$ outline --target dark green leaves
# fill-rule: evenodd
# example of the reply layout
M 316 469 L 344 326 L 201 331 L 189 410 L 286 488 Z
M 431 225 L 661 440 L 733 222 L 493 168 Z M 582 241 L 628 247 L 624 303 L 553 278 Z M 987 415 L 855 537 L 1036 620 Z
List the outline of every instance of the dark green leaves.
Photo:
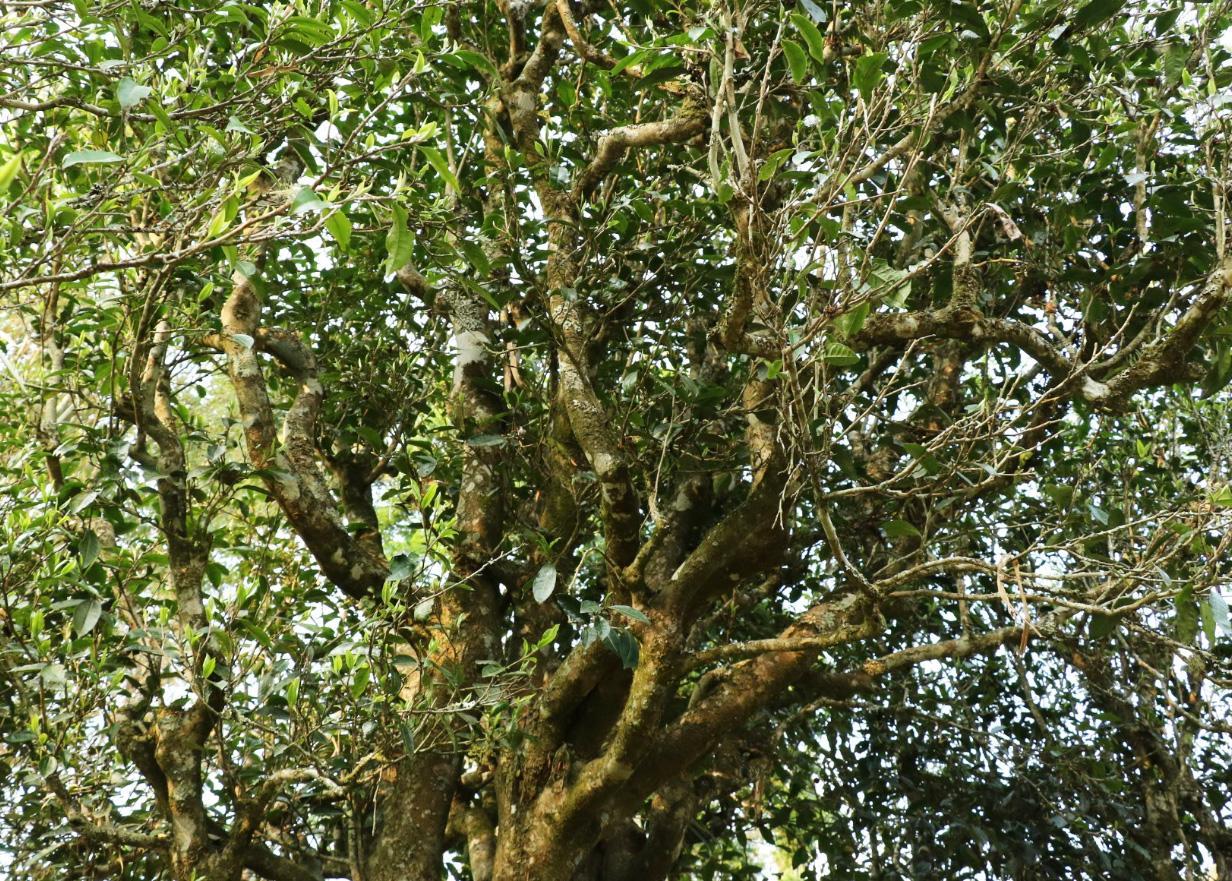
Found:
M 413 559 L 406 553 L 394 554 L 390 559 L 388 579 L 391 581 L 400 581 L 410 577 L 413 573 L 415 568 Z
M 78 542 L 78 551 L 80 559 L 80 567 L 83 571 L 90 568 L 98 557 L 100 550 L 100 542 L 97 534 L 91 529 L 85 529 Z
M 1223 633 L 1232 635 L 1232 622 L 1229 617 L 1229 605 L 1218 590 L 1212 590 L 1207 597 L 1206 603 L 1210 610 L 1213 622 Z
M 639 660 L 640 648 L 637 639 L 626 630 L 619 628 L 612 628 L 605 638 L 606 644 L 616 653 L 625 669 L 632 669 L 636 667 Z
M 286 19 L 276 41 L 296 51 L 301 51 L 301 47 L 310 49 L 324 45 L 334 39 L 336 35 L 328 23 L 312 17 L 294 14 Z
M 871 311 L 871 302 L 865 301 L 835 318 L 835 328 L 845 337 L 851 337 L 860 331 Z
M 1102 640 L 1114 633 L 1121 621 L 1123 616 L 1102 614 L 1092 614 L 1088 626 L 1088 634 L 1092 640 Z
M 298 212 L 313 211 L 320 211 L 329 207 L 327 203 L 323 200 L 309 187 L 302 187 L 296 193 L 293 199 L 293 209 Z
M 457 49 L 450 55 L 444 56 L 444 60 L 459 67 L 476 71 L 484 77 L 497 76 L 498 72 L 493 64 L 485 55 L 468 49 Z
M 1076 31 L 1082 31 L 1095 26 L 1110 18 L 1119 11 L 1125 4 L 1126 0 L 1092 0 L 1075 13 L 1070 26 Z

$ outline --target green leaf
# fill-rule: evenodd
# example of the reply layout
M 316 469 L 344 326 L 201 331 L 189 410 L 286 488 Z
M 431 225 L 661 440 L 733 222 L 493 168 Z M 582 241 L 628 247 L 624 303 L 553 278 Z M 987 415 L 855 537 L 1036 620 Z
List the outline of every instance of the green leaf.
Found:
M 399 731 L 403 744 L 406 756 L 414 753 L 416 748 L 416 731 L 410 722 L 404 721 L 400 721 L 398 724 Z
M 98 557 L 100 552 L 100 544 L 98 535 L 91 529 L 86 529 L 82 534 L 78 542 L 78 550 L 80 557 L 80 567 L 82 571 L 88 569 Z
M 230 133 L 234 132 L 251 135 L 255 133 L 250 129 L 235 115 L 230 115 L 224 131 Z
M 367 688 L 371 678 L 371 669 L 366 663 L 355 670 L 353 682 L 350 688 L 350 692 L 353 698 L 357 699 L 364 693 Z
M 68 506 L 69 513 L 74 514 L 79 514 L 91 505 L 98 497 L 99 493 L 94 490 L 87 490 L 75 495 Z
M 793 81 L 798 84 L 803 82 L 808 73 L 808 58 L 803 48 L 793 40 L 785 39 L 781 42 L 783 51 Z
M 76 165 L 87 164 L 103 164 L 120 162 L 124 161 L 122 157 L 110 151 L 94 150 L 83 150 L 69 153 L 62 160 L 62 168 L 68 168 Z
M 795 152 L 795 148 L 788 147 L 774 152 L 763 161 L 758 171 L 758 180 L 763 181 L 771 179 L 777 172 L 783 163 Z
M 871 94 L 884 77 L 883 66 L 889 56 L 883 52 L 865 54 L 856 61 L 852 78 L 853 83 L 866 101 L 870 98 Z
M 467 260 L 480 276 L 485 276 L 491 271 L 491 265 L 482 247 L 468 238 L 464 238 L 458 243 Z
M 601 637 L 604 641 L 617 655 L 620 659 L 624 669 L 633 669 L 638 665 L 640 649 L 637 639 L 629 632 L 620 628 L 613 628 Z
M 298 701 L 300 686 L 301 682 L 299 677 L 293 677 L 286 682 L 286 700 L 289 705 L 294 706 Z
M 319 211 L 328 209 L 330 206 L 323 200 L 309 187 L 301 187 L 296 193 L 292 202 L 292 207 L 295 212 Z
M 449 56 L 444 56 L 445 60 L 463 69 L 469 68 L 479 71 L 488 76 L 498 76 L 498 71 L 491 61 L 485 56 L 472 50 L 458 49 Z
M 1071 27 L 1076 30 L 1084 30 L 1100 23 L 1109 18 L 1121 9 L 1125 4 L 1126 0 L 1093 0 L 1073 15 Z
M 1232 485 L 1225 484 L 1210 493 L 1210 501 L 1212 505 L 1222 508 L 1232 507 Z
M 340 250 L 347 251 L 351 240 L 352 224 L 345 212 L 341 209 L 337 209 L 326 219 L 325 226 L 338 245 Z
M 1088 634 L 1091 639 L 1097 640 L 1106 638 L 1116 631 L 1122 616 L 1094 613 L 1091 617 L 1088 624 Z
M 549 561 L 540 567 L 533 581 L 532 588 L 532 595 L 537 602 L 542 603 L 552 596 L 557 582 L 557 568 Z
M 503 435 L 489 434 L 491 435 L 479 435 L 466 439 L 466 444 L 473 447 L 486 448 L 502 446 L 507 442 L 507 438 Z
M 845 337 L 851 337 L 861 330 L 871 310 L 871 304 L 866 301 L 835 318 L 835 328 Z
M 412 613 L 415 621 L 421 623 L 428 621 L 430 619 L 435 606 L 433 599 L 429 598 L 425 598 L 415 605 Z
M 84 636 L 93 630 L 101 617 L 102 609 L 101 601 L 95 597 L 78 602 L 73 615 L 73 629 L 80 636 Z
M 389 231 L 386 237 L 387 260 L 385 266 L 386 273 L 392 273 L 410 263 L 413 255 L 414 241 L 407 226 L 407 216 L 404 209 L 396 203 L 393 206 L 393 220 Z
M 22 153 L 18 152 L 11 157 L 2 165 L 0 165 L 0 194 L 6 193 L 21 168 L 23 160 Z
M 536 651 L 544 648 L 554 642 L 559 632 L 560 624 L 554 624 L 545 631 L 537 642 L 535 646 Z
M 632 66 L 641 64 L 652 56 L 651 50 L 647 48 L 643 48 L 635 51 L 624 57 L 617 60 L 615 64 L 608 73 L 613 76 L 617 75 L 627 68 Z
M 669 65 L 657 68 L 644 76 L 635 80 L 633 87 L 640 90 L 651 88 L 656 85 L 670 81 L 686 75 L 686 67 L 675 65 Z
M 881 524 L 882 529 L 888 537 L 895 538 L 921 538 L 922 534 L 914 525 L 905 520 L 895 519 Z
M 201 674 L 204 679 L 209 679 L 215 670 L 217 664 L 216 659 L 213 655 L 209 655 L 202 661 L 202 667 Z
M 285 23 L 287 29 L 286 36 L 292 37 L 306 43 L 310 46 L 320 46 L 334 39 L 335 35 L 330 25 L 313 17 L 296 15 L 288 18 Z
M 211 219 L 206 231 L 207 237 L 212 239 L 218 237 L 229 228 L 238 211 L 238 200 L 233 196 L 225 200 L 219 207 Z
M 124 77 L 118 81 L 115 91 L 117 99 L 121 108 L 126 110 L 136 105 L 152 94 L 152 88 L 137 84 L 131 77 Z
M 421 144 L 416 147 L 425 157 L 450 188 L 460 194 L 461 188 L 457 179 L 451 170 L 445 157 L 440 151 L 433 147 Z
M 413 574 L 414 566 L 412 558 L 407 553 L 399 553 L 391 556 L 389 571 L 387 577 L 387 581 L 400 581 L 409 577 Z
M 643 612 L 627 605 L 613 604 L 609 608 L 621 614 L 640 622 L 649 624 L 650 620 Z
M 811 19 L 799 13 L 794 13 L 789 17 L 808 47 L 809 53 L 819 62 L 825 62 L 824 52 L 825 48 L 824 39 L 820 31 Z
M 834 366 L 845 367 L 852 366 L 860 362 L 860 356 L 845 344 L 836 341 L 827 344 L 823 358 L 826 363 Z
M 928 474 L 935 475 L 941 472 L 942 468 L 940 463 L 929 451 L 925 446 L 917 443 L 907 442 L 901 443 L 902 448 L 915 458 Z
M 1165 82 L 1170 85 L 1174 85 L 1183 79 L 1191 51 L 1190 47 L 1179 40 L 1168 44 L 1164 51 L 1163 58 L 1163 68 L 1165 76 Z

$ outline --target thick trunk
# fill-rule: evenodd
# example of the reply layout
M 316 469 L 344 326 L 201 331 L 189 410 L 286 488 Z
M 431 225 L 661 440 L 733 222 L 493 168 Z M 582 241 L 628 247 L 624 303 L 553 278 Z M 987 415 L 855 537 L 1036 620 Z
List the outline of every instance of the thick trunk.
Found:
M 396 776 L 388 785 L 388 793 L 380 804 L 380 829 L 367 860 L 367 878 L 371 881 L 439 881 L 442 877 L 442 856 L 445 850 L 445 833 L 449 809 L 456 787 L 460 764 L 456 757 L 434 753 L 422 753 L 407 758 L 396 767 Z

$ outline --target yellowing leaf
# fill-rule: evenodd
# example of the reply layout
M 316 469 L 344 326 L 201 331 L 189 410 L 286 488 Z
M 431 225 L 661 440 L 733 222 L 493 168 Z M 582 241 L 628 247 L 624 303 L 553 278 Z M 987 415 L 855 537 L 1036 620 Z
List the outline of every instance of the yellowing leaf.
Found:
M 8 159 L 0 167 L 0 193 L 6 192 L 12 183 L 22 166 L 23 159 L 22 154 L 18 152 Z

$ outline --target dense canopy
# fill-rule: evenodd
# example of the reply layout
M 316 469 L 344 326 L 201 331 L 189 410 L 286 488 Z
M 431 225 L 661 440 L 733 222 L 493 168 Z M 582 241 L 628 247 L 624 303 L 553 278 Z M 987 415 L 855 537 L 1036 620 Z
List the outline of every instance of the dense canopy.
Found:
M 663 879 L 1232 879 L 1232 556 L 1232 260 L 1227 237 L 1232 121 L 1232 10 L 1226 0 L 872 0 L 868 3 L 326 0 L 256 3 L 233 0 L 12 0 L 0 12 L 0 868 L 7 877 L 309 881 L 659 881 Z

